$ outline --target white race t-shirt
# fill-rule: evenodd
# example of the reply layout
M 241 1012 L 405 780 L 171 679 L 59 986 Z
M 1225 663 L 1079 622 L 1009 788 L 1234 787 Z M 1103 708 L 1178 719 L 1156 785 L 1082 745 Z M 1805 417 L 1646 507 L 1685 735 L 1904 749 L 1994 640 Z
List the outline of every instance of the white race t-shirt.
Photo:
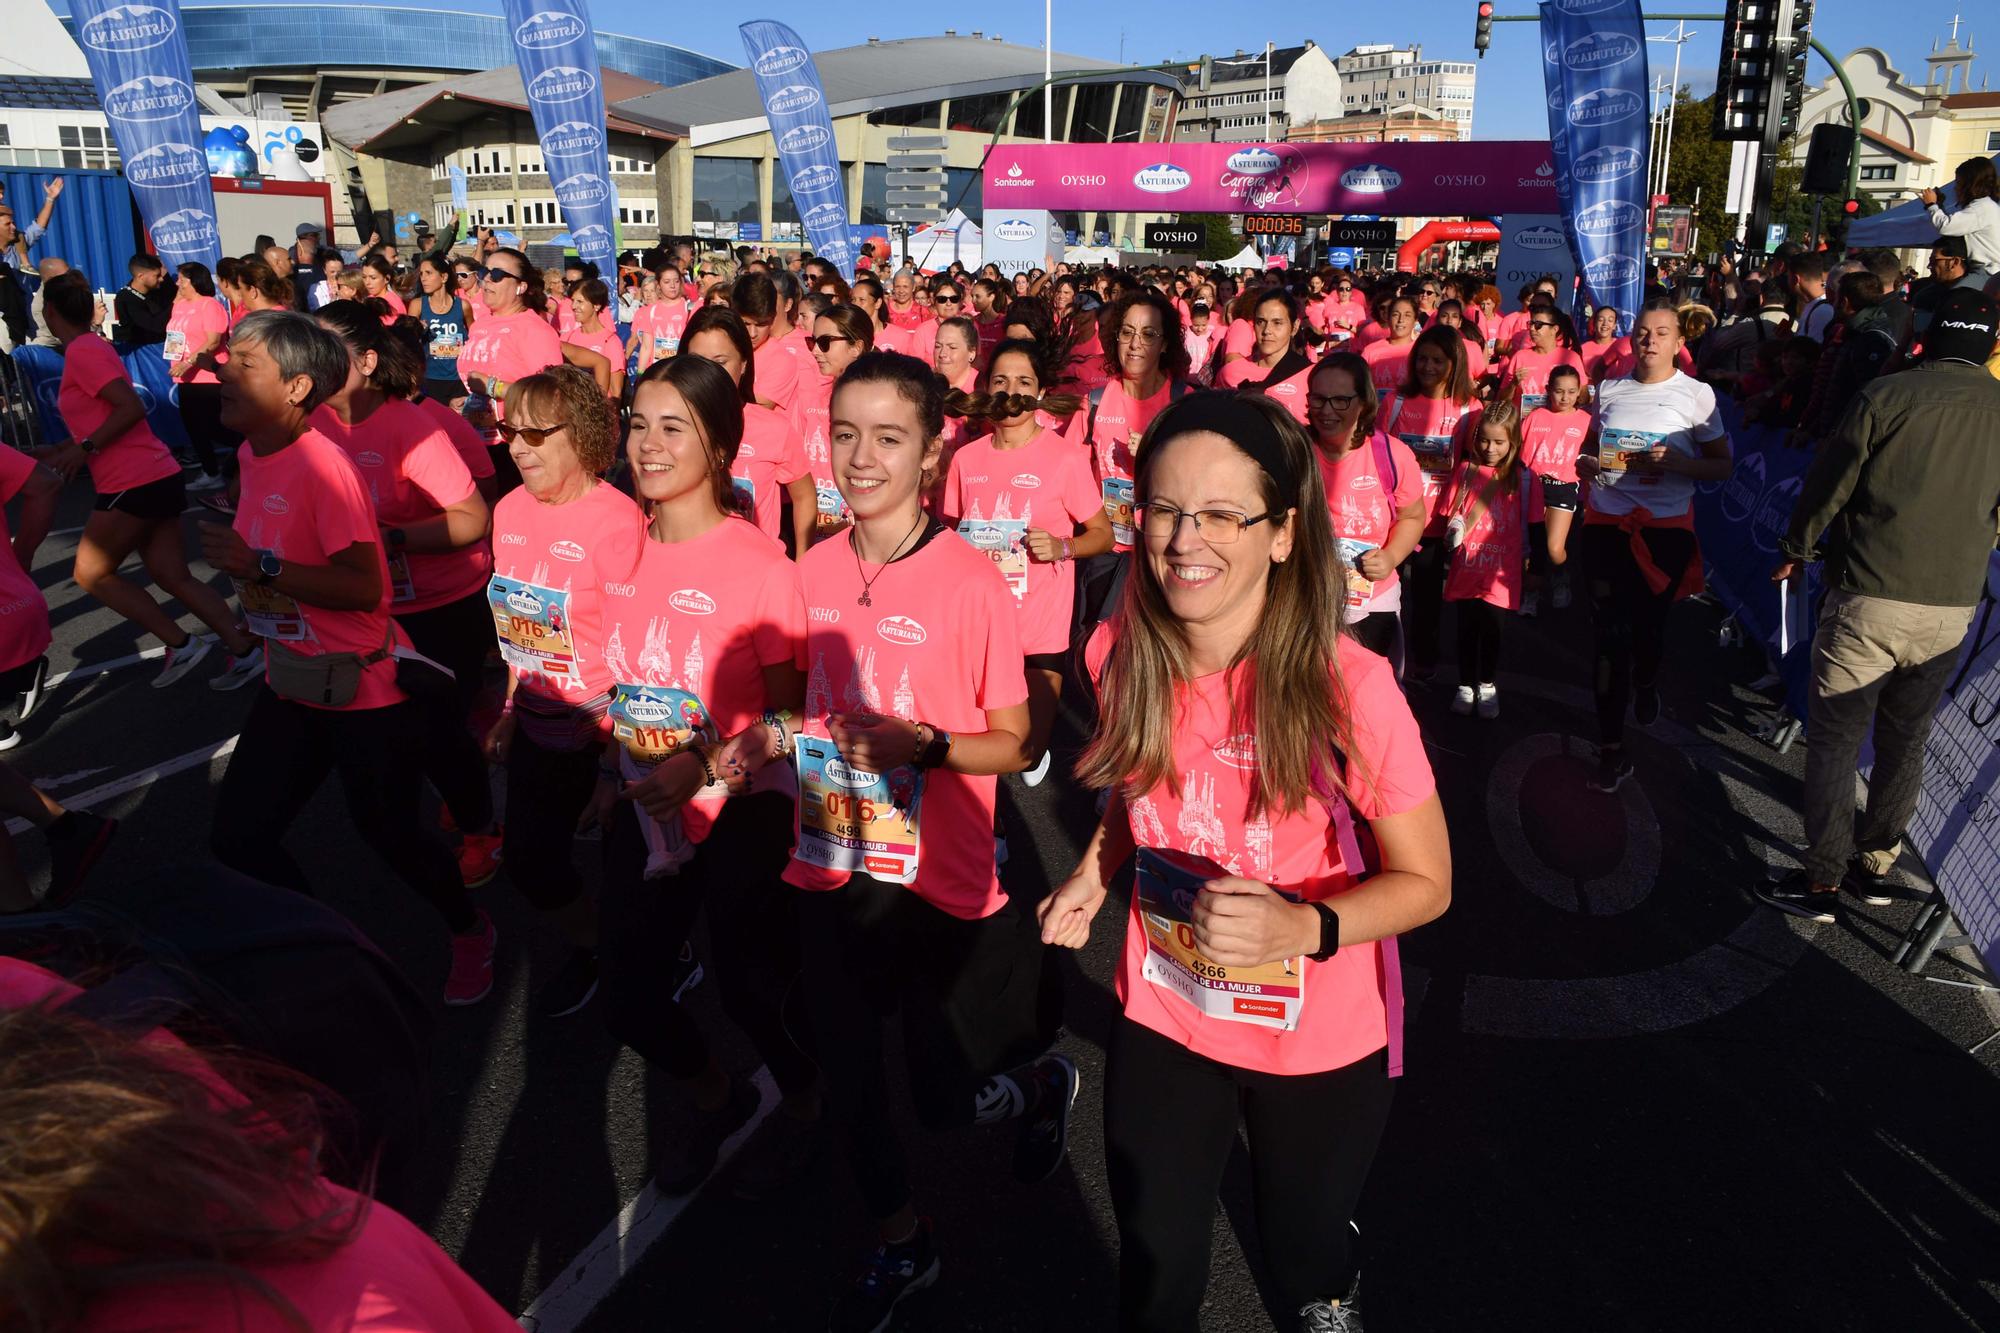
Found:
M 1622 442 L 1628 447 L 1660 445 L 1691 458 L 1702 456 L 1701 444 L 1726 436 L 1712 388 L 1676 370 L 1670 378 L 1650 384 L 1631 379 L 1608 380 L 1598 385 L 1597 425 L 1601 458 L 1606 450 Z M 1606 469 L 1593 479 L 1589 492 L 1590 510 L 1618 517 L 1642 507 L 1658 518 L 1675 518 L 1687 512 L 1694 493 L 1695 481 L 1682 474 L 1647 474 Z

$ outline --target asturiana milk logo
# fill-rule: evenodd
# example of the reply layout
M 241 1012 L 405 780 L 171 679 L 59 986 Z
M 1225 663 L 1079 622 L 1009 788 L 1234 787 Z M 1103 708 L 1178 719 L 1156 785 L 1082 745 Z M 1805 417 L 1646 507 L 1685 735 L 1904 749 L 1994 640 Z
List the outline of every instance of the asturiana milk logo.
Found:
M 603 203 L 610 197 L 609 183 L 602 175 L 592 172 L 574 174 L 558 182 L 553 188 L 558 200 L 567 209 Z
M 603 150 L 606 143 L 603 129 L 581 120 L 566 120 L 554 126 L 539 140 L 546 157 L 581 157 Z
M 795 199 L 803 195 L 820 193 L 838 188 L 841 183 L 839 170 L 828 162 L 814 162 L 803 168 L 791 177 L 790 188 Z
M 568 66 L 554 66 L 535 76 L 526 87 L 530 102 L 557 104 L 585 100 L 597 91 L 598 81 L 592 73 L 580 68 Z
M 793 115 L 807 110 L 821 103 L 821 94 L 816 87 L 804 84 L 792 84 L 780 88 L 772 93 L 767 103 L 767 112 L 772 115 Z
M 1621 4 L 1624 0 L 1555 0 L 1554 6 L 1559 12 L 1574 16 L 1588 15 L 1604 12 L 1614 8 Z
M 193 89 L 185 82 L 175 77 L 148 75 L 129 80 L 108 91 L 103 98 L 103 108 L 110 118 L 130 122 L 147 122 L 171 119 L 196 104 Z
M 523 587 L 510 592 L 505 599 L 508 607 L 525 616 L 539 617 L 544 609 L 544 603 L 529 588 Z
M 1643 224 L 1643 214 L 1636 204 L 1620 200 L 1606 200 L 1583 210 L 1575 219 L 1575 229 L 1579 235 L 1597 238 L 1616 237 L 1639 229 Z
M 1350 169 L 1342 174 L 1339 182 L 1342 188 L 1354 193 L 1369 194 L 1386 194 L 1400 187 L 1402 180 L 1400 173 L 1381 164 L 1368 163 Z
M 289 503 L 282 494 L 273 493 L 265 496 L 262 502 L 262 506 L 265 511 L 274 515 L 283 515 L 289 512 Z
M 1581 95 L 1568 103 L 1566 114 L 1570 125 L 1577 127 L 1600 127 L 1618 123 L 1639 117 L 1644 111 L 1643 100 L 1637 92 L 1627 89 L 1601 89 Z
M 1565 243 L 1564 235 L 1560 228 L 1544 225 L 1536 225 L 1517 232 L 1513 238 L 1513 243 L 1520 248 L 1530 250 L 1555 250 L 1563 247 Z
M 1133 184 L 1139 189 L 1153 193 L 1172 193 L 1188 188 L 1192 183 L 1192 174 L 1185 169 L 1170 163 L 1160 163 L 1142 168 L 1133 175 Z
M 78 34 L 83 46 L 106 53 L 137 52 L 162 45 L 172 37 L 178 27 L 174 15 L 168 11 L 151 5 L 132 4 L 115 6 L 85 23 Z
M 514 29 L 513 38 L 517 47 L 530 50 L 544 50 L 562 47 L 580 40 L 585 33 L 585 26 L 579 15 L 560 11 L 539 11 L 529 16 Z
M 608 254 L 613 247 L 613 238 L 607 227 L 599 224 L 571 228 L 572 239 L 581 256 L 587 259 L 601 253 Z
M 1014 242 L 1030 242 L 1038 238 L 1039 230 L 1032 222 L 1021 219 L 1010 218 L 997 222 L 992 229 L 992 234 L 998 239 Z
M 125 169 L 126 178 L 133 187 L 151 189 L 171 189 L 206 181 L 209 172 L 205 155 L 191 145 L 175 142 L 163 142 L 128 160 Z
M 759 77 L 772 78 L 785 76 L 807 65 L 810 61 L 810 55 L 806 50 L 794 45 L 780 45 L 769 50 L 757 57 L 753 64 L 754 71 Z
M 1041 479 L 1034 474 L 1022 473 L 1012 477 L 1009 484 L 1012 488 L 1025 490 L 1038 489 L 1041 485 Z
M 644 694 L 627 695 L 620 700 L 620 708 L 629 719 L 641 723 L 652 723 L 666 720 L 674 715 L 673 704 L 668 700 Z
M 1241 770 L 1255 769 L 1257 761 L 1256 735 L 1247 732 L 1230 736 L 1213 746 L 1212 753 L 1225 764 Z
M 827 127 L 816 124 L 796 126 L 786 131 L 779 139 L 778 148 L 782 155 L 794 155 L 813 151 L 823 147 L 831 141 L 831 132 Z
M 549 547 L 550 554 L 561 560 L 576 563 L 582 562 L 586 557 L 585 548 L 576 542 L 568 540 L 558 540 Z
M 168 254 L 200 254 L 211 252 L 217 245 L 219 240 L 215 218 L 209 212 L 187 207 L 155 220 L 150 232 L 155 244 L 161 252 Z
M 1803 477 L 1792 475 L 1769 486 L 1750 521 L 1750 532 L 1754 546 L 1768 554 L 1776 554 L 1780 538 L 1787 532 L 1796 501 L 1803 488 Z
M 851 789 L 860 790 L 873 786 L 877 780 L 877 775 L 854 769 L 838 757 L 828 759 L 824 770 L 827 778 L 836 784 Z
M 1273 174 L 1280 169 L 1282 162 L 1277 153 L 1265 148 L 1255 147 L 1231 154 L 1224 165 L 1231 172 L 1243 175 L 1261 176 Z
M 1614 182 L 1638 175 L 1642 168 L 1642 156 L 1637 148 L 1621 145 L 1604 145 L 1573 159 L 1571 173 L 1575 181 L 1600 184 Z
M 847 224 L 847 212 L 840 204 L 829 201 L 815 206 L 804 213 L 801 218 L 802 225 L 809 230 L 830 230 L 844 228 Z
M 1631 34 L 1618 32 L 1593 32 L 1571 41 L 1563 51 L 1563 65 L 1573 71 L 1593 71 L 1615 67 L 1636 58 L 1641 50 L 1638 39 Z
M 710 596 L 698 589 L 679 589 L 669 596 L 668 603 L 677 609 L 692 615 L 709 615 L 715 612 L 716 604 Z
M 876 627 L 878 634 L 890 642 L 905 645 L 916 645 L 924 643 L 927 638 L 927 631 L 921 624 L 906 616 L 892 616 L 881 619 Z
M 1610 290 L 1623 285 L 1637 283 L 1640 279 L 1640 265 L 1637 259 L 1629 255 L 1613 254 L 1596 257 L 1584 266 L 1584 276 L 1600 298 L 1608 296 Z

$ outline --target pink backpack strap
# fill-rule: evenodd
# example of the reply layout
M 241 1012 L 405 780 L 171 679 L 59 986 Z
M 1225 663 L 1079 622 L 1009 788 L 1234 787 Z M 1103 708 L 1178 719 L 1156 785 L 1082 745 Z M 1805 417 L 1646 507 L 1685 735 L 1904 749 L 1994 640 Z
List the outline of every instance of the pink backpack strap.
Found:
M 1391 936 L 1378 941 L 1387 1036 L 1387 1071 L 1390 1078 L 1402 1077 L 1403 1071 L 1404 1025 L 1404 997 L 1397 937 Z M 1344 866 L 1359 879 L 1371 870 L 1360 844 L 1351 804 L 1341 790 L 1322 795 Z

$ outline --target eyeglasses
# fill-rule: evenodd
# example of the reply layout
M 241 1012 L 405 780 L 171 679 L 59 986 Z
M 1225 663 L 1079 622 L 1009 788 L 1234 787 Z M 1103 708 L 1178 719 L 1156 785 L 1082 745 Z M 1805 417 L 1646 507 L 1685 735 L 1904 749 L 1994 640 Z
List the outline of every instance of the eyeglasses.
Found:
M 553 435 L 568 428 L 566 423 L 545 427 L 518 426 L 512 423 L 502 422 L 497 425 L 497 431 L 501 438 L 510 444 L 517 438 L 523 439 L 533 448 L 539 448 Z
M 1329 411 L 1345 414 L 1361 398 L 1357 393 L 1346 395 L 1308 395 L 1308 411 Z
M 1554 328 L 1559 327 L 1555 321 L 1547 320 L 1531 320 L 1528 327 L 1535 328 Z
M 850 343 L 856 340 L 844 336 L 836 335 L 813 335 L 806 340 L 821 353 L 830 353 L 833 345 L 837 343 Z
M 1269 512 L 1252 517 L 1225 510 L 1184 511 L 1170 505 L 1147 503 L 1135 507 L 1139 515 L 1141 529 L 1148 540 L 1171 541 L 1177 533 L 1183 520 L 1192 520 L 1198 535 L 1212 546 L 1235 544 L 1245 529 L 1275 517 Z
M 478 275 L 483 281 L 502 280 L 527 281 L 523 275 L 508 270 L 504 270 L 493 267 L 487 267 L 478 271 Z
M 1161 331 L 1155 328 L 1120 328 L 1115 336 L 1118 342 L 1135 342 L 1148 345 L 1161 341 L 1162 336 Z

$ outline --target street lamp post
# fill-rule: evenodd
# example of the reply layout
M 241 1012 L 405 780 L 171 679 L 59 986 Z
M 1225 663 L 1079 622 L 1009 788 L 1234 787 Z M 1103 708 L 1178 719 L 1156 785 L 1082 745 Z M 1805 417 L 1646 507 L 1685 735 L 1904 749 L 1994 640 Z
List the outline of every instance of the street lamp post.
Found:
M 1696 32 L 1688 28 L 1684 19 L 1679 19 L 1673 36 L 1648 37 L 1648 41 L 1673 43 L 1675 48 L 1673 74 L 1667 93 L 1664 124 L 1660 144 L 1657 186 L 1651 193 L 1662 194 L 1667 193 L 1667 173 L 1671 158 L 1674 120 L 1677 103 L 1682 47 Z

